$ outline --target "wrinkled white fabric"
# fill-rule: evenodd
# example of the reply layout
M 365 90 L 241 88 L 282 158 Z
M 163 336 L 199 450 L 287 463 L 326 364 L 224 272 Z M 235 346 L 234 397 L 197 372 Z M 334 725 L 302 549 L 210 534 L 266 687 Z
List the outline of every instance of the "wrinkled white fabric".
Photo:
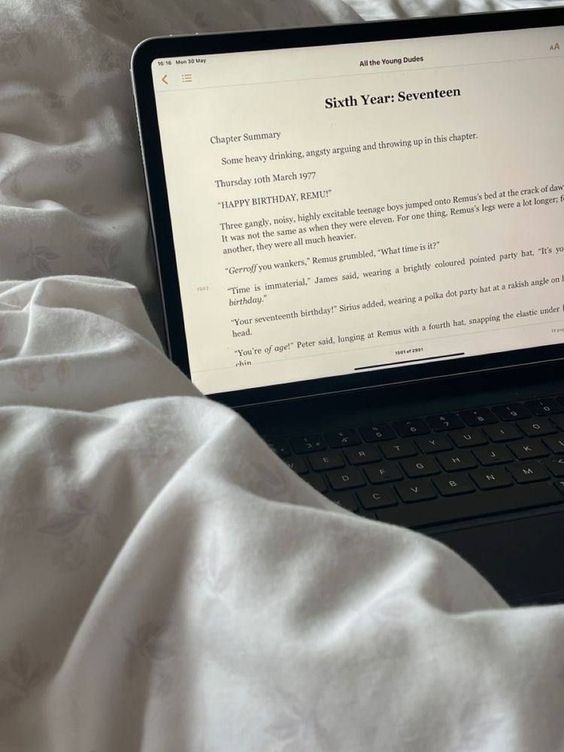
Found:
M 366 750 L 540 752 L 564 749 L 561 699 L 564 688 L 563 613 L 561 607 L 509 610 L 485 582 L 453 553 L 419 535 L 359 519 L 337 508 L 293 475 L 234 413 L 199 397 L 195 389 L 163 356 L 135 289 L 108 279 L 82 278 L 0 283 L 0 752 L 362 752 Z M 161 34 L 285 26 L 551 4 L 532 0 L 349 0 L 85 0 L 0 0 L 0 279 L 76 274 L 116 277 L 135 283 L 156 312 L 157 285 L 149 246 L 144 193 L 128 72 L 130 52 L 142 38 Z
M 481 577 L 451 551 L 418 534 L 356 517 L 333 505 L 294 475 L 235 413 L 204 398 L 162 354 L 135 289 L 111 280 L 68 277 L 0 284 L 0 734 L 1 752 L 362 752 L 388 750 L 419 752 L 553 752 L 564 748 L 564 606 L 510 610 Z
M 0 279 L 33 278 L 54 274 L 75 274 L 114 277 L 131 282 L 140 289 L 157 325 L 159 315 L 158 290 L 149 235 L 141 163 L 129 75 L 129 59 L 136 44 L 146 37 L 182 33 L 312 25 L 373 19 L 548 4 L 550 0 L 350 0 L 203 0 L 0 0 L 0 250 Z

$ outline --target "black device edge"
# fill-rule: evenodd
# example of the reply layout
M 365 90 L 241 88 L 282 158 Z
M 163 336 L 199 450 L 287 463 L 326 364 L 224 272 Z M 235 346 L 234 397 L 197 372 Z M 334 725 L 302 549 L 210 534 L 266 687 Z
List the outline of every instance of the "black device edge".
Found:
M 281 48 L 312 47 L 335 44 L 371 42 L 484 32 L 506 31 L 524 28 L 539 28 L 564 25 L 564 8 L 560 7 L 459 15 L 455 17 L 421 18 L 301 28 L 156 37 L 145 40 L 135 47 L 131 60 L 131 71 L 148 200 L 169 356 L 178 367 L 190 376 L 189 362 L 165 176 L 151 72 L 151 63 L 155 58 Z M 536 366 L 552 362 L 556 368 L 563 365 L 564 344 L 560 344 L 464 358 L 445 362 L 370 371 L 366 372 L 208 395 L 212 399 L 237 407 L 330 395 L 407 384 L 416 381 L 442 379 L 516 368 L 523 365 Z

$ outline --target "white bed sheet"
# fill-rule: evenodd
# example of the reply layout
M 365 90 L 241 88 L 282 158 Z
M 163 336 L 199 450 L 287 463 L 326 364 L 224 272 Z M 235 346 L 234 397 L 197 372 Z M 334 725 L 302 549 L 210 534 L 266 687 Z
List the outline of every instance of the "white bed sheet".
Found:
M 7 752 L 550 752 L 564 749 L 564 606 L 510 610 L 481 577 L 451 551 L 414 532 L 361 519 L 336 507 L 291 472 L 237 415 L 197 395 L 194 388 L 161 353 L 135 289 L 110 280 L 69 277 L 0 285 L 0 616 L 0 751 Z
M 364 752 L 368 750 L 538 752 L 563 749 L 564 613 L 561 607 L 510 611 L 483 580 L 451 552 L 413 533 L 361 520 L 336 508 L 293 475 L 236 415 L 197 396 L 195 389 L 160 353 L 157 340 L 133 288 L 102 277 L 118 277 L 138 285 L 149 304 L 156 301 L 156 284 L 150 251 L 141 170 L 127 69 L 131 48 L 144 36 L 190 31 L 274 26 L 537 5 L 525 2 L 404 2 L 257 0 L 209 2 L 93 0 L 0 2 L 0 278 L 29 280 L 0 286 L 0 752 Z M 99 278 L 64 278 L 30 281 L 53 274 L 95 275 Z

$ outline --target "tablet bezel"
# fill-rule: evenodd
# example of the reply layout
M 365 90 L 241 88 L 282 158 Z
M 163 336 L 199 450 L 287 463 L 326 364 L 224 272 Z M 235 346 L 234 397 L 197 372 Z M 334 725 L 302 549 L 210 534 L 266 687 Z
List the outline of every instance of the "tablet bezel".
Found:
M 235 52 L 379 41 L 557 26 L 564 26 L 564 8 L 538 9 L 462 15 L 457 17 L 421 18 L 323 27 L 150 38 L 139 44 L 132 54 L 131 70 L 157 265 L 160 283 L 168 353 L 174 363 L 190 377 L 190 369 L 163 159 L 160 140 L 151 65 L 157 58 L 220 54 Z M 320 395 L 486 371 L 562 360 L 564 356 L 564 343 L 451 360 L 372 370 L 364 373 L 345 375 L 208 395 L 226 404 L 238 406 Z

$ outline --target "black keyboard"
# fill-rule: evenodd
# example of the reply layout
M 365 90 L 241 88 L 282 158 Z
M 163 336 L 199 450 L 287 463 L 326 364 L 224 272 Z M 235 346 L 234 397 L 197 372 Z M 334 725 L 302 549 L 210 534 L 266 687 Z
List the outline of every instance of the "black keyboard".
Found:
M 331 432 L 267 439 L 275 452 L 298 474 L 315 488 L 343 507 L 363 516 L 416 529 L 564 502 L 564 395 L 525 402 L 492 406 L 441 415 L 346 428 Z

